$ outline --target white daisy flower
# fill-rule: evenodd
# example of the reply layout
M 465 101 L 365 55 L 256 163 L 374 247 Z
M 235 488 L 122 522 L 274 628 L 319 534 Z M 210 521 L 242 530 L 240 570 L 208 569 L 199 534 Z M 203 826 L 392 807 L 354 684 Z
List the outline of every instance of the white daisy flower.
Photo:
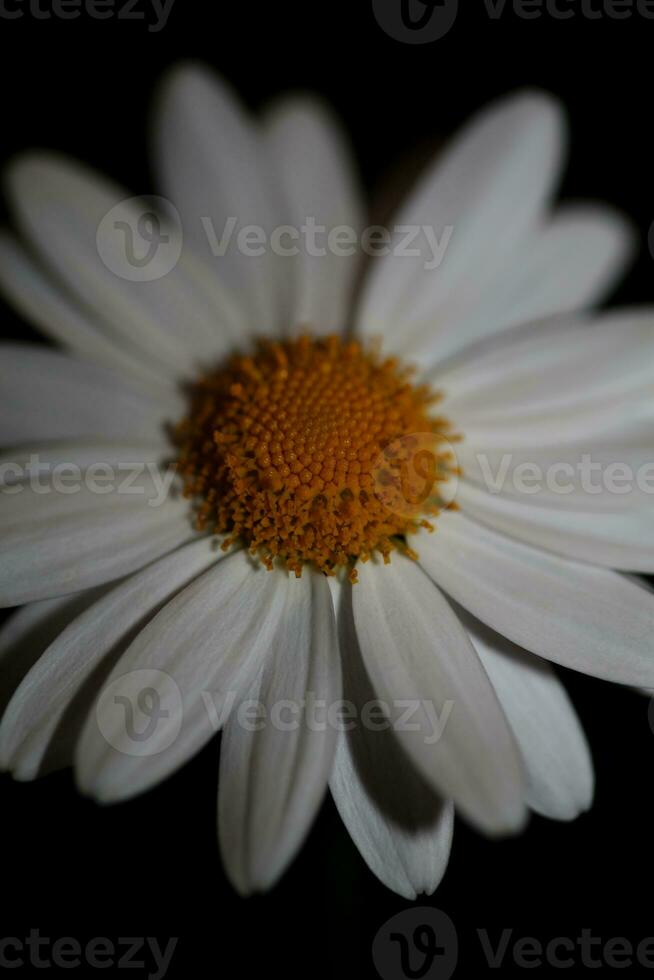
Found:
M 20 606 L 0 634 L 5 690 L 14 689 L 0 727 L 0 763 L 20 780 L 72 762 L 80 789 L 101 801 L 123 800 L 145 790 L 180 767 L 222 727 L 218 814 L 221 851 L 228 876 L 242 894 L 270 887 L 294 858 L 329 787 L 341 817 L 369 867 L 387 886 L 408 897 L 435 890 L 448 864 L 454 809 L 491 836 L 521 829 L 529 810 L 567 821 L 590 806 L 594 779 L 587 744 L 571 704 L 548 661 L 624 684 L 654 687 L 653 595 L 622 571 L 654 572 L 654 522 L 645 487 L 626 494 L 589 490 L 577 474 L 582 455 L 639 468 L 651 454 L 654 313 L 584 314 L 613 287 L 631 252 L 630 228 L 608 208 L 583 204 L 551 210 L 565 142 L 560 109 L 542 93 L 520 93 L 482 112 L 424 176 L 396 218 L 395 227 L 420 228 L 418 255 L 389 254 L 370 263 L 361 285 L 357 258 L 302 248 L 293 257 L 264 246 L 256 257 L 232 247 L 210 264 L 206 237 L 233 216 L 269 235 L 308 224 L 364 230 L 364 211 L 343 142 L 331 117 L 310 98 L 291 98 L 254 123 L 218 81 L 189 65 L 170 76 L 157 109 L 155 158 L 165 196 L 182 215 L 185 249 L 172 269 L 146 282 L 115 275 L 97 230 L 120 201 L 129 225 L 139 209 L 128 194 L 70 161 L 40 153 L 17 159 L 8 176 L 9 196 L 23 240 L 6 233 L 0 242 L 0 285 L 22 313 L 63 349 L 4 343 L 0 365 L 2 481 L 0 596 L 3 607 Z M 576 474 L 564 495 L 548 484 L 533 495 L 514 485 L 521 464 Z M 424 260 L 430 230 L 450 236 L 440 265 Z M 169 460 L 176 460 L 186 496 L 165 478 Z M 488 486 L 510 454 L 510 485 Z M 85 475 L 79 486 L 66 486 L 61 463 Z M 130 478 L 116 486 L 107 478 L 117 467 Z M 36 457 L 43 471 L 38 482 L 28 466 Z

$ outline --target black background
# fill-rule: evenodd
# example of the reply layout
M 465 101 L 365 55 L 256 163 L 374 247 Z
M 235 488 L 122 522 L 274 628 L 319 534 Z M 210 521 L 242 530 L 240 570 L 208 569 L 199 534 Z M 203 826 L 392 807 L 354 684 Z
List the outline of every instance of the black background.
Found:
M 350 134 L 366 188 L 374 196 L 390 173 L 403 173 L 487 99 L 517 86 L 540 85 L 562 97 L 569 111 L 573 141 L 562 195 L 604 198 L 629 214 L 640 231 L 641 257 L 615 299 L 642 303 L 654 296 L 653 262 L 647 250 L 647 234 L 654 212 L 650 183 L 654 168 L 651 101 L 654 22 L 642 19 L 520 19 L 508 8 L 498 21 L 488 19 L 481 0 L 467 0 L 448 36 L 425 46 L 400 44 L 380 31 L 369 3 L 224 3 L 177 0 L 165 30 L 152 34 L 143 21 L 75 20 L 0 19 L 2 115 L 0 151 L 4 159 L 34 145 L 64 150 L 112 174 L 135 192 L 154 192 L 147 164 L 147 110 L 157 76 L 178 58 L 199 57 L 223 72 L 254 107 L 289 87 L 316 89 L 334 104 Z M 388 917 L 408 905 L 379 885 L 358 856 L 330 804 L 326 804 L 309 842 L 283 881 L 270 895 L 243 902 L 234 895 L 221 872 L 214 829 L 218 746 L 214 743 L 168 783 L 131 803 L 104 810 L 77 796 L 68 773 L 24 786 L 2 776 L 0 809 L 3 824 L 2 935 L 25 937 L 31 927 L 50 937 L 149 936 L 180 937 L 168 976 L 374 978 L 370 952 L 373 937 Z M 584 926 L 605 940 L 623 935 L 635 943 L 654 932 L 649 887 L 654 867 L 650 760 L 654 744 L 645 696 L 567 672 L 564 677 L 589 736 L 597 770 L 597 795 L 594 810 L 569 826 L 534 818 L 525 836 L 501 843 L 488 843 L 459 822 L 447 876 L 430 903 L 446 911 L 459 930 L 459 972 L 487 973 L 475 929 L 514 929 L 513 937 L 577 937 Z M 33 337 L 27 327 L 3 305 L 5 335 Z M 560 973 L 543 966 L 534 974 Z

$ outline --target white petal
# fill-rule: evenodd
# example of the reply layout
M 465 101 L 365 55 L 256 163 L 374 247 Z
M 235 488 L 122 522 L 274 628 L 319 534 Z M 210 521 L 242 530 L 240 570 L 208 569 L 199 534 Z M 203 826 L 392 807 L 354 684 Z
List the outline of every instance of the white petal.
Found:
M 452 798 L 470 820 L 490 834 L 518 829 L 524 821 L 522 771 L 517 748 L 494 692 L 467 635 L 447 602 L 415 563 L 397 554 L 389 568 L 371 561 L 360 568 L 360 582 L 354 590 L 353 606 L 356 631 L 363 659 L 378 697 L 387 702 L 399 741 L 417 768 L 435 789 Z M 409 707 L 413 716 L 407 720 L 402 715 Z
M 355 725 L 339 733 L 336 757 L 330 784 L 331 792 L 342 819 L 363 858 L 376 876 L 389 888 L 411 901 L 422 893 L 433 894 L 445 873 L 451 848 L 454 809 L 452 803 L 441 800 L 420 776 L 402 749 L 395 735 L 387 728 L 382 730 L 367 718 L 366 712 L 377 700 L 362 658 L 355 630 L 352 611 L 352 588 L 348 585 L 334 590 L 339 598 L 337 609 L 339 638 L 343 661 L 343 700 L 356 708 Z
M 101 475 L 102 467 L 110 467 L 116 472 L 122 467 L 119 478 L 124 479 L 127 474 L 126 468 L 138 465 L 164 466 L 171 456 L 171 446 L 165 443 L 148 445 L 135 443 L 102 442 L 81 439 L 69 441 L 54 441 L 16 448 L 0 454 L 0 488 L 27 482 L 40 466 L 40 473 L 52 472 L 58 467 L 74 467 L 82 473 L 88 473 L 90 467 L 99 467 L 95 472 Z M 91 479 L 94 471 L 90 472 Z
M 288 312 L 287 288 L 282 261 L 266 245 L 263 255 L 248 254 L 237 243 L 239 231 L 250 226 L 262 227 L 268 235 L 279 225 L 281 196 L 271 174 L 261 134 L 238 103 L 234 94 L 206 69 L 192 65 L 183 65 L 176 68 L 166 80 L 161 92 L 155 134 L 155 162 L 165 194 L 181 213 L 185 235 L 203 260 L 212 266 L 220 280 L 228 284 L 248 313 L 250 330 L 260 333 L 274 329 Z M 213 251 L 228 232 L 230 218 L 236 221 L 220 255 Z
M 563 406 L 558 410 L 531 415 L 517 411 L 512 422 L 507 418 L 495 420 L 490 416 L 479 424 L 469 420 L 455 427 L 463 436 L 463 443 L 457 444 L 457 457 L 462 466 L 469 465 L 471 458 L 477 461 L 471 469 L 471 477 L 476 480 L 480 473 L 490 473 L 492 486 L 500 471 L 493 469 L 497 461 L 507 460 L 509 469 L 523 461 L 543 467 L 571 462 L 575 471 L 586 456 L 598 475 L 586 479 L 586 484 L 592 486 L 607 478 L 606 467 L 613 463 L 638 467 L 652 463 L 651 434 L 654 428 L 654 402 L 644 387 L 617 399 L 580 406 Z M 605 492 L 599 499 L 607 509 L 614 509 L 617 502 L 607 503 L 611 495 Z M 578 472 L 574 481 L 588 497 Z M 651 480 L 651 471 L 646 470 L 643 475 L 645 487 Z M 565 473 L 554 473 L 554 479 L 559 480 Z M 480 470 L 480 459 L 485 461 L 484 470 Z
M 514 449 L 499 447 L 482 448 L 472 445 L 465 439 L 456 445 L 456 460 L 464 475 L 460 485 L 471 483 L 475 488 L 527 502 L 533 499 L 536 504 L 550 508 L 609 514 L 648 508 L 652 497 L 652 441 L 643 433 L 643 438 L 619 442 L 612 445 L 600 436 L 589 443 L 558 445 L 522 446 Z M 611 477 L 611 467 L 616 463 L 626 468 L 627 480 Z
M 446 512 L 439 516 L 435 534 L 421 534 L 415 546 L 424 570 L 452 597 L 488 626 L 518 645 L 545 658 L 591 675 L 635 686 L 654 686 L 654 597 L 618 573 L 565 559 L 513 540 L 466 517 L 463 513 Z
M 219 730 L 230 707 L 261 668 L 283 616 L 289 581 L 282 571 L 267 572 L 245 552 L 238 551 L 217 564 L 176 595 L 142 630 L 107 678 L 95 709 L 90 713 L 76 750 L 76 777 L 81 789 L 102 802 L 124 800 L 149 788 L 179 768 Z M 155 726 L 145 741 L 135 742 L 129 730 L 124 708 L 109 696 L 115 688 L 133 704 L 142 692 L 140 677 L 147 676 L 147 691 L 169 716 L 157 716 Z
M 268 638 L 270 650 L 262 671 L 245 693 L 241 706 L 230 714 L 221 743 L 219 786 L 219 838 L 224 865 L 233 884 L 242 895 L 264 890 L 275 884 L 299 849 L 323 798 L 332 767 L 336 741 L 336 729 L 329 724 L 326 708 L 319 715 L 310 709 L 311 701 L 331 705 L 340 698 L 341 684 L 336 628 L 329 586 L 322 574 L 306 572 L 286 590 L 286 608 L 276 630 Z M 244 713 L 248 704 L 260 713 L 252 725 L 252 716 Z
M 537 225 L 560 168 L 563 141 L 562 122 L 557 104 L 544 94 L 527 92 L 505 99 L 483 111 L 470 122 L 445 155 L 429 170 L 397 217 L 396 225 L 417 227 L 429 226 L 440 243 L 449 228 L 452 233 L 440 265 L 427 271 L 423 265 L 433 256 L 423 233 L 410 246 L 421 253 L 413 257 L 392 255 L 376 260 L 360 305 L 359 327 L 366 333 L 381 333 L 394 350 L 401 350 L 406 338 L 401 329 L 393 330 L 408 309 L 419 319 L 431 316 L 437 323 L 442 309 L 457 289 L 468 289 L 471 282 L 491 282 L 509 256 Z
M 621 216 L 607 209 L 587 205 L 564 208 L 531 235 L 497 272 L 492 283 L 472 281 L 439 313 L 437 323 L 431 313 L 421 323 L 412 309 L 408 310 L 403 322 L 407 357 L 418 357 L 423 364 L 435 363 L 456 354 L 469 344 L 511 327 L 547 316 L 585 308 L 597 304 L 619 279 L 632 256 L 634 243 L 632 229 Z
M 88 437 L 120 441 L 128 440 L 160 443 L 165 434 L 164 423 L 177 421 L 184 414 L 184 401 L 175 394 L 159 399 L 134 386 L 115 372 L 59 353 L 38 345 L 2 344 L 0 348 L 0 445 L 6 446 L 39 441 Z
M 110 183 L 74 161 L 48 154 L 36 154 L 19 158 L 8 172 L 10 198 L 20 224 L 47 264 L 96 317 L 97 326 L 105 324 L 110 336 L 146 363 L 174 378 L 192 376 L 206 355 L 220 356 L 226 350 L 227 334 L 223 332 L 210 303 L 187 272 L 184 257 L 171 269 L 162 264 L 161 275 L 148 281 L 132 281 L 112 270 L 124 264 L 125 241 L 123 236 L 106 233 L 102 243 L 112 256 L 111 269 L 102 259 L 96 238 L 106 215 L 120 203 L 122 220 L 135 229 L 143 213 L 143 204 L 136 203 L 125 189 Z M 167 253 L 160 248 L 151 261 L 166 263 Z M 171 227 L 167 233 L 174 237 L 176 231 Z
M 602 435 L 602 428 L 607 420 L 614 429 L 620 421 L 628 423 L 635 404 L 648 398 L 654 376 L 654 308 L 639 310 L 612 311 L 593 317 L 574 315 L 527 324 L 496 339 L 493 343 L 472 348 L 457 367 L 434 374 L 434 381 L 446 396 L 445 406 L 472 444 L 483 444 L 480 436 L 493 436 L 493 444 L 519 446 L 527 439 L 531 427 L 536 434 L 543 425 L 561 429 L 557 445 L 571 440 L 573 431 L 588 432 L 587 416 L 597 412 L 598 424 L 588 435 Z M 574 424 L 578 415 L 584 424 Z M 496 441 L 505 433 L 506 442 Z
M 133 482 L 129 490 L 123 486 L 125 479 L 117 478 L 108 494 L 94 492 L 83 482 L 74 484 L 75 493 L 62 493 L 47 479 L 40 480 L 40 487 L 29 485 L 2 490 L 3 506 L 0 512 L 0 533 L 3 537 L 3 551 L 0 563 L 0 606 L 10 606 L 79 591 L 110 581 L 135 571 L 194 536 L 188 500 L 162 495 L 161 488 L 148 473 Z
M 45 755 L 52 749 L 55 760 L 68 762 L 72 757 L 72 747 L 87 711 L 90 694 L 94 692 L 130 642 L 162 604 L 223 555 L 207 537 L 178 550 L 137 573 L 110 591 L 78 616 L 56 637 L 19 686 L 0 724 L 0 767 L 12 769 L 18 779 L 33 779 L 40 773 L 42 764 L 53 765 Z
M 358 237 L 363 224 L 362 206 L 358 189 L 355 185 L 353 165 L 337 123 L 319 101 L 305 97 L 284 100 L 268 114 L 266 132 L 267 147 L 283 188 L 287 204 L 283 223 L 294 229 L 301 229 L 309 218 L 326 229 L 326 235 L 340 226 L 353 230 Z M 301 241 L 294 246 L 300 250 L 298 255 L 283 260 L 295 281 L 295 298 L 290 327 L 293 333 L 309 326 L 316 333 L 342 332 L 347 324 L 349 304 L 354 278 L 360 265 L 353 247 L 351 255 L 338 255 L 336 250 L 319 245 L 325 254 L 311 256 Z M 293 247 L 293 242 L 284 241 L 284 247 Z
M 6 234 L 0 234 L 0 287 L 19 311 L 36 325 L 44 334 L 58 342 L 78 356 L 126 374 L 130 380 L 136 380 L 156 394 L 163 388 L 165 395 L 170 389 L 171 383 L 164 372 L 159 372 L 149 359 L 144 358 L 138 350 L 132 350 L 128 343 L 122 342 L 102 325 L 97 314 L 90 312 L 68 295 L 63 287 L 53 281 L 17 240 Z
M 459 608 L 457 613 L 465 626 L 495 689 L 516 737 L 525 761 L 528 779 L 526 801 L 537 812 L 553 819 L 570 820 L 589 808 L 592 802 L 594 783 L 593 767 L 586 739 L 573 707 L 564 688 L 547 662 L 535 657 L 501 637 Z
M 587 508 L 577 510 L 557 506 L 557 494 L 546 494 L 543 500 L 539 494 L 523 496 L 492 494 L 462 479 L 457 488 L 457 501 L 464 513 L 495 529 L 517 539 L 573 559 L 615 569 L 645 572 L 654 572 L 654 509 L 649 501 L 641 499 L 641 505 L 628 508 L 621 494 L 622 506 L 612 511 Z M 584 508 L 584 498 L 578 494 L 577 501 Z
M 0 629 L 0 665 L 2 673 L 2 684 L 0 688 L 0 715 L 4 711 L 14 692 L 38 658 L 63 629 L 102 594 L 103 588 L 86 591 L 72 596 L 57 597 L 24 605 L 10 616 Z

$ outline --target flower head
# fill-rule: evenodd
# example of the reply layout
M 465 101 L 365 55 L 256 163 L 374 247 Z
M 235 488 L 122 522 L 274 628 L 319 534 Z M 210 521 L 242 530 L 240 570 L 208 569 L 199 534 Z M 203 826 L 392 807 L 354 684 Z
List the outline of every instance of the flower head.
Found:
M 360 280 L 365 213 L 343 141 L 330 115 L 313 100 L 291 98 L 255 124 L 219 82 L 192 65 L 171 75 L 158 105 L 156 154 L 168 210 L 138 201 L 72 162 L 37 154 L 15 161 L 9 180 L 11 202 L 30 251 L 12 233 L 0 239 L 0 283 L 22 312 L 66 349 L 5 344 L 0 361 L 1 527 L 0 601 L 21 607 L 0 635 L 0 656 L 20 659 L 22 675 L 0 725 L 0 762 L 20 778 L 32 778 L 54 764 L 74 764 L 80 789 L 103 801 L 127 799 L 175 771 L 221 728 L 219 835 L 227 874 L 244 894 L 272 885 L 298 851 L 328 786 L 348 830 L 374 874 L 404 896 L 435 890 L 448 862 L 454 808 L 488 835 L 520 830 L 529 810 L 568 820 L 590 805 L 594 778 L 586 742 L 569 700 L 548 661 L 628 684 L 654 688 L 652 594 L 623 572 L 654 571 L 654 531 L 646 485 L 639 479 L 630 495 L 588 491 L 583 462 L 644 466 L 652 449 L 652 311 L 589 313 L 620 275 L 631 251 L 631 231 L 620 217 L 599 205 L 550 210 L 565 139 L 560 110 L 542 93 L 521 93 L 482 111 L 426 173 L 399 213 L 393 232 Z M 347 230 L 360 249 L 292 244 L 318 228 Z M 517 472 L 526 465 L 548 475 L 536 494 L 521 490 Z M 80 478 L 72 493 L 60 467 Z M 563 466 L 571 488 L 558 494 Z

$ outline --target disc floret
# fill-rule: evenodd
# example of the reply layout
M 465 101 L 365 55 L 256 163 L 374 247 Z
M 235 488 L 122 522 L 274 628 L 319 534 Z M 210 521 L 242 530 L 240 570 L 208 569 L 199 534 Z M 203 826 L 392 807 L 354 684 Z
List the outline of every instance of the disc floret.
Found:
M 305 336 L 289 341 L 260 341 L 251 355 L 236 355 L 200 379 L 191 389 L 189 414 L 177 428 L 178 462 L 186 496 L 197 501 L 196 521 L 199 529 L 228 534 L 223 548 L 242 538 L 270 569 L 278 559 L 299 576 L 308 562 L 327 575 L 346 565 L 355 579 L 354 563 L 379 552 L 388 562 L 391 551 L 398 546 L 406 549 L 405 537 L 442 508 L 438 487 L 453 471 L 450 424 L 433 413 L 439 397 L 426 386 L 411 384 L 411 370 L 361 344 L 333 336 L 314 339 Z M 417 435 L 424 453 L 426 440 L 432 455 L 427 492 L 418 493 L 416 506 L 406 499 L 408 452 Z M 404 507 L 394 507 L 388 486 L 404 494 Z

